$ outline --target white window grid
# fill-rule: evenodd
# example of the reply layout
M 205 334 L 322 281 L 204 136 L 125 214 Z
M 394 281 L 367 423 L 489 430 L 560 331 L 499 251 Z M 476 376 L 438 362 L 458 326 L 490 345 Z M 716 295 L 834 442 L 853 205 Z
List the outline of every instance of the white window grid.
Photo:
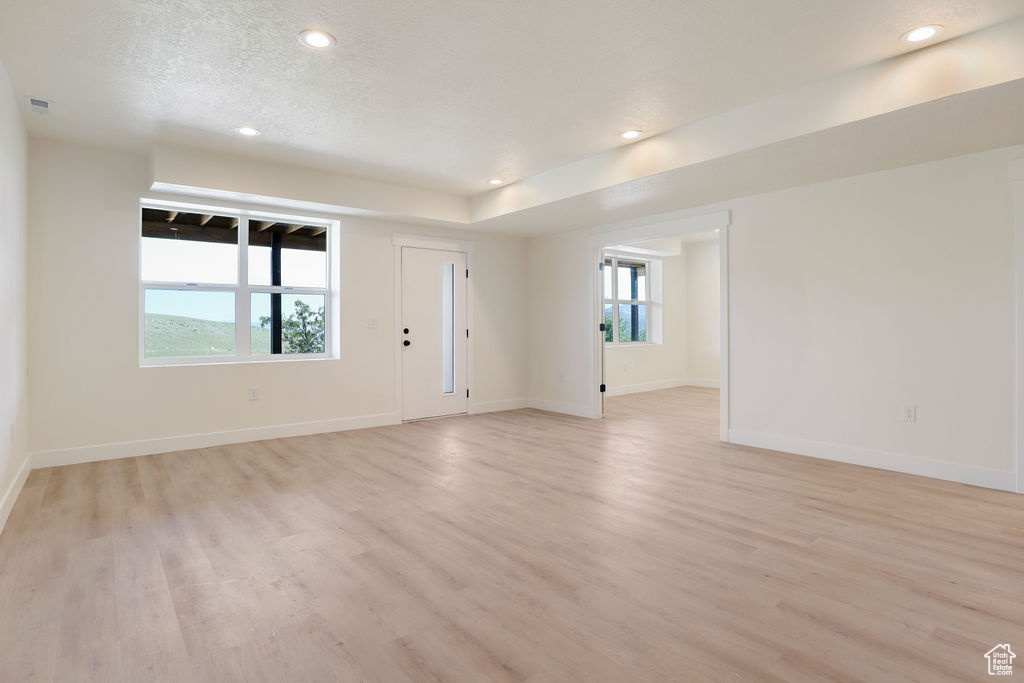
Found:
M 613 346 L 631 346 L 648 345 L 654 343 L 652 337 L 652 323 L 654 303 L 651 299 L 653 280 L 652 263 L 647 259 L 621 257 L 613 255 L 606 255 L 603 263 L 605 268 L 611 268 L 611 298 L 604 297 L 604 304 L 612 306 L 612 341 L 605 341 L 606 345 Z M 647 284 L 645 289 L 646 299 L 618 298 L 618 266 L 620 261 L 630 264 L 641 264 L 645 266 Z M 640 341 L 619 341 L 620 321 L 620 305 L 646 305 L 647 339 Z
M 334 255 L 334 242 L 337 238 L 337 221 L 283 214 L 144 199 L 140 204 L 139 263 L 139 350 L 140 366 L 160 366 L 262 362 L 284 362 L 302 360 L 332 358 L 334 320 L 331 282 L 333 269 L 337 267 Z M 142 253 L 141 230 L 141 210 L 145 208 L 217 215 L 238 219 L 238 279 L 236 284 L 143 280 L 141 274 Z M 235 294 L 235 355 L 155 357 L 145 357 L 145 296 L 147 290 L 160 290 L 206 292 L 227 292 Z M 327 271 L 325 275 L 327 286 L 323 288 L 262 285 L 249 285 L 248 268 L 249 220 L 287 222 L 326 228 L 327 241 Z M 256 293 L 303 295 L 322 295 L 324 299 L 325 349 L 323 353 L 279 354 L 252 354 L 251 349 L 251 296 Z

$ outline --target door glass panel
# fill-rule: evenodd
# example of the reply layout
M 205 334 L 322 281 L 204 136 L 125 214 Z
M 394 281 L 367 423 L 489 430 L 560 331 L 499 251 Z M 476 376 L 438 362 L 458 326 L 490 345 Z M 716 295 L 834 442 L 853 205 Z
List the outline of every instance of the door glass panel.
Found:
M 613 304 L 605 304 L 604 309 L 605 338 L 605 342 L 614 342 L 613 331 L 614 324 L 613 315 Z
M 455 368 L 454 353 L 455 344 L 454 339 L 454 283 L 455 263 L 444 263 L 443 268 L 442 297 L 442 323 L 443 383 L 443 393 L 448 394 L 454 393 L 455 389 L 454 366 Z
M 610 299 L 614 298 L 612 288 L 612 260 L 605 260 L 602 270 L 603 278 L 603 290 L 605 299 Z

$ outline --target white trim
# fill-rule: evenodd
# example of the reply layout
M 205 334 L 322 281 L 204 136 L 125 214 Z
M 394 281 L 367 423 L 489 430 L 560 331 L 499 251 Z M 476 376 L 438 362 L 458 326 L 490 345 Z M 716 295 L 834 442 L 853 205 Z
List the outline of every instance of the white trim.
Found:
M 404 337 L 403 333 L 402 288 L 402 245 L 393 245 L 393 301 L 394 319 L 392 341 L 394 349 L 394 411 L 401 419 L 403 402 L 403 389 L 402 341 Z
M 361 429 L 400 424 L 397 414 L 379 414 L 373 415 L 300 423 L 285 424 L 126 442 L 121 442 L 36 452 L 31 455 L 32 469 L 60 466 L 156 454 L 273 439 Z
M 669 214 L 644 219 L 647 223 L 639 224 L 634 220 L 628 222 L 609 225 L 603 228 L 619 227 L 587 236 L 589 263 L 603 263 L 603 251 L 608 247 L 680 235 L 717 230 L 720 248 L 720 315 L 722 329 L 720 343 L 720 440 L 729 441 L 730 408 L 729 389 L 729 318 L 728 235 L 731 222 L 731 212 L 727 210 L 698 216 L 673 217 Z M 592 367 L 593 407 L 586 417 L 601 417 L 603 413 L 603 398 L 599 388 L 603 375 L 603 337 L 598 330 L 603 318 L 603 296 L 594 277 L 589 277 L 588 282 L 587 297 L 593 304 L 591 326 L 594 342 L 588 349 L 590 363 Z M 555 410 L 555 412 L 571 412 L 566 410 Z
M 398 247 L 409 247 L 469 253 L 475 253 L 475 242 L 462 240 L 395 233 L 392 237 L 392 245 Z
M 721 380 L 716 378 L 703 379 L 699 378 L 689 378 L 686 385 L 699 388 L 712 388 L 721 389 Z
M 729 442 L 730 416 L 731 412 L 730 381 L 730 331 L 729 248 L 730 231 L 727 225 L 718 230 L 719 248 L 720 295 L 720 377 L 718 386 L 720 390 L 720 441 Z
M 251 356 L 247 359 L 241 360 L 231 356 L 200 356 L 178 357 L 159 357 L 147 359 L 146 363 L 139 366 L 143 370 L 150 368 L 225 365 L 236 365 L 320 361 L 336 361 L 340 359 L 336 356 L 321 354 L 282 354 L 282 358 L 268 355 Z
M 676 378 L 678 379 L 663 380 L 645 383 L 619 386 L 608 386 L 606 390 L 606 396 L 611 397 L 630 394 L 641 393 L 687 386 L 690 382 L 685 378 Z
M 24 460 L 15 477 L 0 500 L 0 532 L 2 532 L 5 526 L 11 512 L 26 482 L 31 469 L 31 464 L 32 460 L 31 456 L 27 456 Z
M 594 419 L 600 418 L 600 414 L 595 415 L 592 408 L 588 406 L 562 403 L 540 399 L 532 398 L 528 400 L 528 407 L 533 409 L 579 417 L 583 418 Z
M 524 409 L 528 407 L 528 400 L 525 398 L 511 399 L 480 402 L 471 402 L 469 406 L 469 414 L 478 414 L 516 410 Z
M 1015 455 L 1014 463 L 1015 473 L 1015 490 L 1019 493 L 1024 493 L 1024 158 L 1009 162 L 1008 175 L 1012 189 L 1013 217 L 1012 250 L 1014 269 L 1014 275 L 1012 296 L 1015 344 L 1013 361 L 1014 373 L 1014 428 L 1013 439 Z
M 195 203 L 141 197 L 140 202 L 140 226 L 137 254 L 137 272 L 139 284 L 139 305 L 138 334 L 140 367 L 166 367 L 171 366 L 233 364 L 255 362 L 281 362 L 293 360 L 329 360 L 340 358 L 340 241 L 341 221 L 335 219 L 272 213 L 246 208 L 224 208 Z M 153 281 L 143 280 L 141 276 L 142 255 L 141 212 L 144 208 L 167 210 L 179 210 L 233 217 L 238 220 L 237 279 L 236 284 Z M 233 293 L 235 306 L 235 353 L 221 356 L 145 357 L 145 298 L 147 290 L 162 290 Z M 322 288 L 285 286 L 250 285 L 248 275 L 248 253 L 249 223 L 251 218 L 301 223 L 326 228 L 326 286 Z M 296 354 L 252 354 L 250 344 L 250 307 L 252 293 L 275 293 L 324 297 L 324 353 Z
M 469 272 L 466 285 L 466 326 L 469 331 L 466 349 L 467 366 L 466 371 L 467 388 L 469 395 L 467 402 L 467 412 L 472 412 L 473 398 L 475 394 L 475 342 L 476 334 L 474 314 L 475 264 L 475 243 L 471 241 L 394 233 L 392 237 L 393 253 L 394 349 L 394 396 L 396 413 L 401 416 L 403 411 L 402 380 L 402 332 L 403 326 L 402 303 L 402 248 L 407 247 L 445 251 L 462 252 L 466 257 L 466 267 Z
M 1014 473 L 975 467 L 949 462 L 924 458 L 898 453 L 881 451 L 779 435 L 736 429 L 729 429 L 729 439 L 732 443 L 822 459 L 933 478 L 1012 492 L 1014 488 Z

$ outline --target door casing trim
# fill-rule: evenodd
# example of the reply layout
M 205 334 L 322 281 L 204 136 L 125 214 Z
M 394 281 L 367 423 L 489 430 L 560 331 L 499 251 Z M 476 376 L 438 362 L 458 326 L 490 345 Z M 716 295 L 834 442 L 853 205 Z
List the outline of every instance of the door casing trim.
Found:
M 401 335 L 402 323 L 402 247 L 408 247 L 465 253 L 468 272 L 466 298 L 466 324 L 470 332 L 467 342 L 466 354 L 467 360 L 466 383 L 469 394 L 467 405 L 467 415 L 475 412 L 476 394 L 474 380 L 475 354 L 474 298 L 475 266 L 474 268 L 475 242 L 445 238 L 394 233 L 392 238 L 394 265 L 394 320 L 392 340 L 394 351 L 394 404 L 395 412 L 404 422 L 403 407 Z

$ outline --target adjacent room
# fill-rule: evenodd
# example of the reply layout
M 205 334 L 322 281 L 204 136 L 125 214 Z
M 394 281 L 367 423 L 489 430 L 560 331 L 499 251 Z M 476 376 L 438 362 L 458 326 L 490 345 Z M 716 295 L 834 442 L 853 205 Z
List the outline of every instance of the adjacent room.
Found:
M 208 2 L 37 1 L 0 7 L 0 681 L 931 681 L 1011 676 L 1024 630 L 1024 0 L 801 2 L 601 2 Z
M 719 267 L 720 245 L 716 231 L 607 246 L 602 252 L 600 305 L 603 309 L 604 332 L 602 354 L 604 394 L 614 396 L 683 387 L 720 388 L 721 328 L 720 305 L 724 290 Z

